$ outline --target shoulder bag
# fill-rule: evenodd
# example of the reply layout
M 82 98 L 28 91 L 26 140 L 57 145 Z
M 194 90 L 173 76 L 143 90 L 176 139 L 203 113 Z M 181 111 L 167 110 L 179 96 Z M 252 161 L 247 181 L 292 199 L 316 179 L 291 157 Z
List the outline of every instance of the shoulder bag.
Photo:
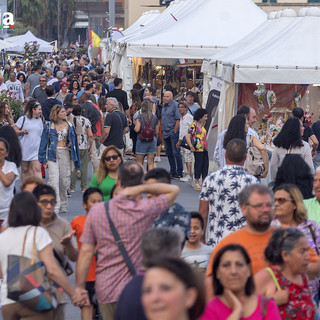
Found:
M 188 143 L 187 144 L 186 136 L 184 136 L 180 142 L 180 147 L 190 150 L 190 147 Z M 193 147 L 196 148 L 197 142 L 196 137 L 196 133 L 195 131 L 194 137 L 193 139 L 191 134 L 190 136 L 190 140 Z M 196 132 L 196 127 L 195 130 Z
M 127 251 L 114 224 L 111 218 L 109 211 L 109 201 L 106 201 L 105 203 L 105 207 L 106 213 L 109 223 L 111 230 L 118 248 L 121 253 L 126 264 L 132 276 L 136 275 L 136 271 L 131 260 Z
M 44 263 L 41 261 L 35 262 L 36 238 L 37 227 L 35 227 L 33 239 L 32 258 L 24 257 L 24 253 L 27 234 L 32 226 L 30 226 L 26 231 L 24 238 L 21 256 L 15 255 L 8 255 L 7 278 L 7 282 L 8 292 L 7 297 L 35 311 L 41 312 L 42 311 L 47 311 L 58 307 L 63 291 L 59 286 L 47 278 Z
M 247 157 L 244 164 L 244 169 L 250 174 L 254 176 L 259 176 L 264 172 L 265 168 L 261 153 L 259 149 L 253 146 L 253 139 L 251 135 L 249 145 L 247 149 Z

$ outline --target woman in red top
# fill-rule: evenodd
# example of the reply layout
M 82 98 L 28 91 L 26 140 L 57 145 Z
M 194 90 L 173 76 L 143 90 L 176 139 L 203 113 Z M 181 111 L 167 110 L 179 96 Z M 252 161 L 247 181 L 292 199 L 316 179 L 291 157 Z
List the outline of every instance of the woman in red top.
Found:
M 306 273 L 309 262 L 309 247 L 308 242 L 303 233 L 296 228 L 279 229 L 274 231 L 265 250 L 265 259 L 270 262 L 272 266 L 261 271 L 255 275 L 255 280 L 258 293 L 274 298 L 279 308 L 282 319 L 311 320 L 315 318 L 315 307 L 313 303 Z

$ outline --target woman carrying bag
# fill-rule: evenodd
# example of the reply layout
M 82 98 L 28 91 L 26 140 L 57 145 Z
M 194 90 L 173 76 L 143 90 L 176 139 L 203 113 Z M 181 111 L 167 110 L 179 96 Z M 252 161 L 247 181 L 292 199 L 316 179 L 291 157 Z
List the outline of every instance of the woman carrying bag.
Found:
M 194 189 L 197 191 L 201 191 L 202 185 L 201 187 L 200 180 L 202 175 L 202 182 L 204 181 L 208 173 L 209 164 L 208 151 L 206 132 L 204 125 L 207 119 L 207 110 L 198 108 L 194 114 L 194 121 L 191 125 L 186 136 L 186 140 L 190 148 L 190 151 L 194 153 L 195 160 L 194 167 L 194 172 L 195 182 Z M 195 147 L 191 142 L 191 139 L 196 141 Z
M 76 292 L 69 283 L 62 271 L 58 266 L 55 261 L 52 248 L 52 241 L 47 231 L 39 226 L 41 219 L 41 211 L 34 196 L 30 193 L 26 192 L 22 192 L 15 195 L 11 203 L 8 221 L 9 226 L 4 232 L 0 234 L 0 276 L 3 280 L 1 287 L 1 311 L 4 320 L 16 320 L 20 319 L 41 320 L 51 319 L 52 311 L 36 311 L 27 306 L 23 303 L 17 302 L 8 298 L 8 289 L 10 286 L 7 281 L 9 272 L 8 259 L 10 255 L 22 256 L 22 250 L 24 247 L 24 252 L 23 257 L 31 259 L 33 254 L 36 262 L 41 260 L 45 267 L 46 275 L 66 292 L 71 299 L 74 305 L 82 305 L 87 302 L 85 296 L 85 292 Z M 25 214 L 25 208 L 28 208 L 28 214 Z M 35 253 L 32 252 L 35 245 Z M 23 266 L 20 266 L 20 272 L 21 270 Z

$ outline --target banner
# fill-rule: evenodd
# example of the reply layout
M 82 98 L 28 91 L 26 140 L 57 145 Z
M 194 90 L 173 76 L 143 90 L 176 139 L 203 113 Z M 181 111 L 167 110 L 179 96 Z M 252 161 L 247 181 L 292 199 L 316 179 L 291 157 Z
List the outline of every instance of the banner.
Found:
M 217 139 L 218 127 L 218 116 L 217 107 L 219 103 L 221 89 L 222 89 L 223 80 L 219 79 L 220 78 L 213 77 L 211 84 L 210 90 L 206 106 L 206 110 L 208 111 L 208 119 L 206 123 L 205 127 L 207 131 L 208 151 L 209 159 L 212 160 L 215 147 Z
M 90 29 L 90 46 L 93 47 L 99 47 L 100 42 L 101 40 L 99 36 L 94 32 Z

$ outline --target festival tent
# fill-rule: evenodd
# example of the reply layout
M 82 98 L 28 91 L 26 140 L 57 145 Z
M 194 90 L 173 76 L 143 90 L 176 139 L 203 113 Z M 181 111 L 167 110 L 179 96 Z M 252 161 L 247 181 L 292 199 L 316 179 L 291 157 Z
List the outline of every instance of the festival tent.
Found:
M 121 33 L 125 36 L 127 36 L 131 34 L 135 34 L 138 32 L 143 28 L 150 23 L 155 19 L 159 17 L 160 13 L 160 11 L 158 10 L 149 10 L 151 11 L 144 12 L 138 20 L 137 20 L 130 26 Z
M 158 58 L 175 59 L 179 58 L 186 59 L 203 59 L 231 45 L 245 36 L 264 22 L 267 16 L 263 11 L 250 0 L 186 0 L 178 2 L 174 1 L 158 18 L 144 28 L 140 34 L 122 38 L 118 40 L 114 52 L 121 57 L 114 56 L 113 71 L 121 75 L 125 79 L 124 83 L 128 85 L 127 89 L 132 85 L 130 81 L 132 75 L 131 58 Z
M 298 15 L 290 9 L 285 10 L 276 16 L 274 22 L 270 24 L 270 36 L 267 28 L 264 32 L 265 36 L 264 40 L 260 38 L 256 38 L 257 43 L 251 43 L 251 50 L 243 50 L 239 53 L 239 43 L 236 43 L 225 51 L 226 57 L 223 52 L 211 58 L 211 65 L 213 69 L 219 64 L 223 65 L 222 72 L 220 68 L 216 68 L 217 75 L 222 77 L 223 83 L 218 109 L 219 133 L 226 128 L 235 111 L 237 103 L 237 85 L 241 83 L 260 83 L 283 84 L 320 84 L 320 8 L 313 7 L 306 9 L 300 9 Z M 279 27 L 272 29 L 273 24 Z M 247 39 L 242 39 L 241 42 L 245 43 Z M 248 39 L 252 38 L 252 35 L 248 35 Z M 253 34 L 257 33 L 256 29 Z M 279 21 L 275 21 L 278 17 Z M 287 19 L 287 23 L 283 22 Z
M 25 43 L 38 42 L 36 43 L 40 45 L 39 50 L 39 52 L 47 52 L 51 53 L 53 48 L 50 44 L 50 43 L 43 40 L 34 36 L 31 31 L 27 31 L 27 33 L 23 35 L 16 36 L 7 38 L 6 41 L 9 42 L 14 45 L 12 48 L 6 50 L 9 51 L 16 51 L 20 52 L 24 51 L 24 47 Z
M 171 24 L 163 28 L 162 32 L 154 35 L 150 35 L 146 39 L 146 34 L 142 34 L 130 39 L 127 43 L 127 55 L 133 57 L 180 58 L 203 59 L 224 48 L 228 47 L 245 36 L 264 22 L 267 16 L 263 11 L 250 0 L 202 0 L 192 1 L 188 1 L 192 6 L 187 15 L 181 18 L 178 16 L 171 16 Z

